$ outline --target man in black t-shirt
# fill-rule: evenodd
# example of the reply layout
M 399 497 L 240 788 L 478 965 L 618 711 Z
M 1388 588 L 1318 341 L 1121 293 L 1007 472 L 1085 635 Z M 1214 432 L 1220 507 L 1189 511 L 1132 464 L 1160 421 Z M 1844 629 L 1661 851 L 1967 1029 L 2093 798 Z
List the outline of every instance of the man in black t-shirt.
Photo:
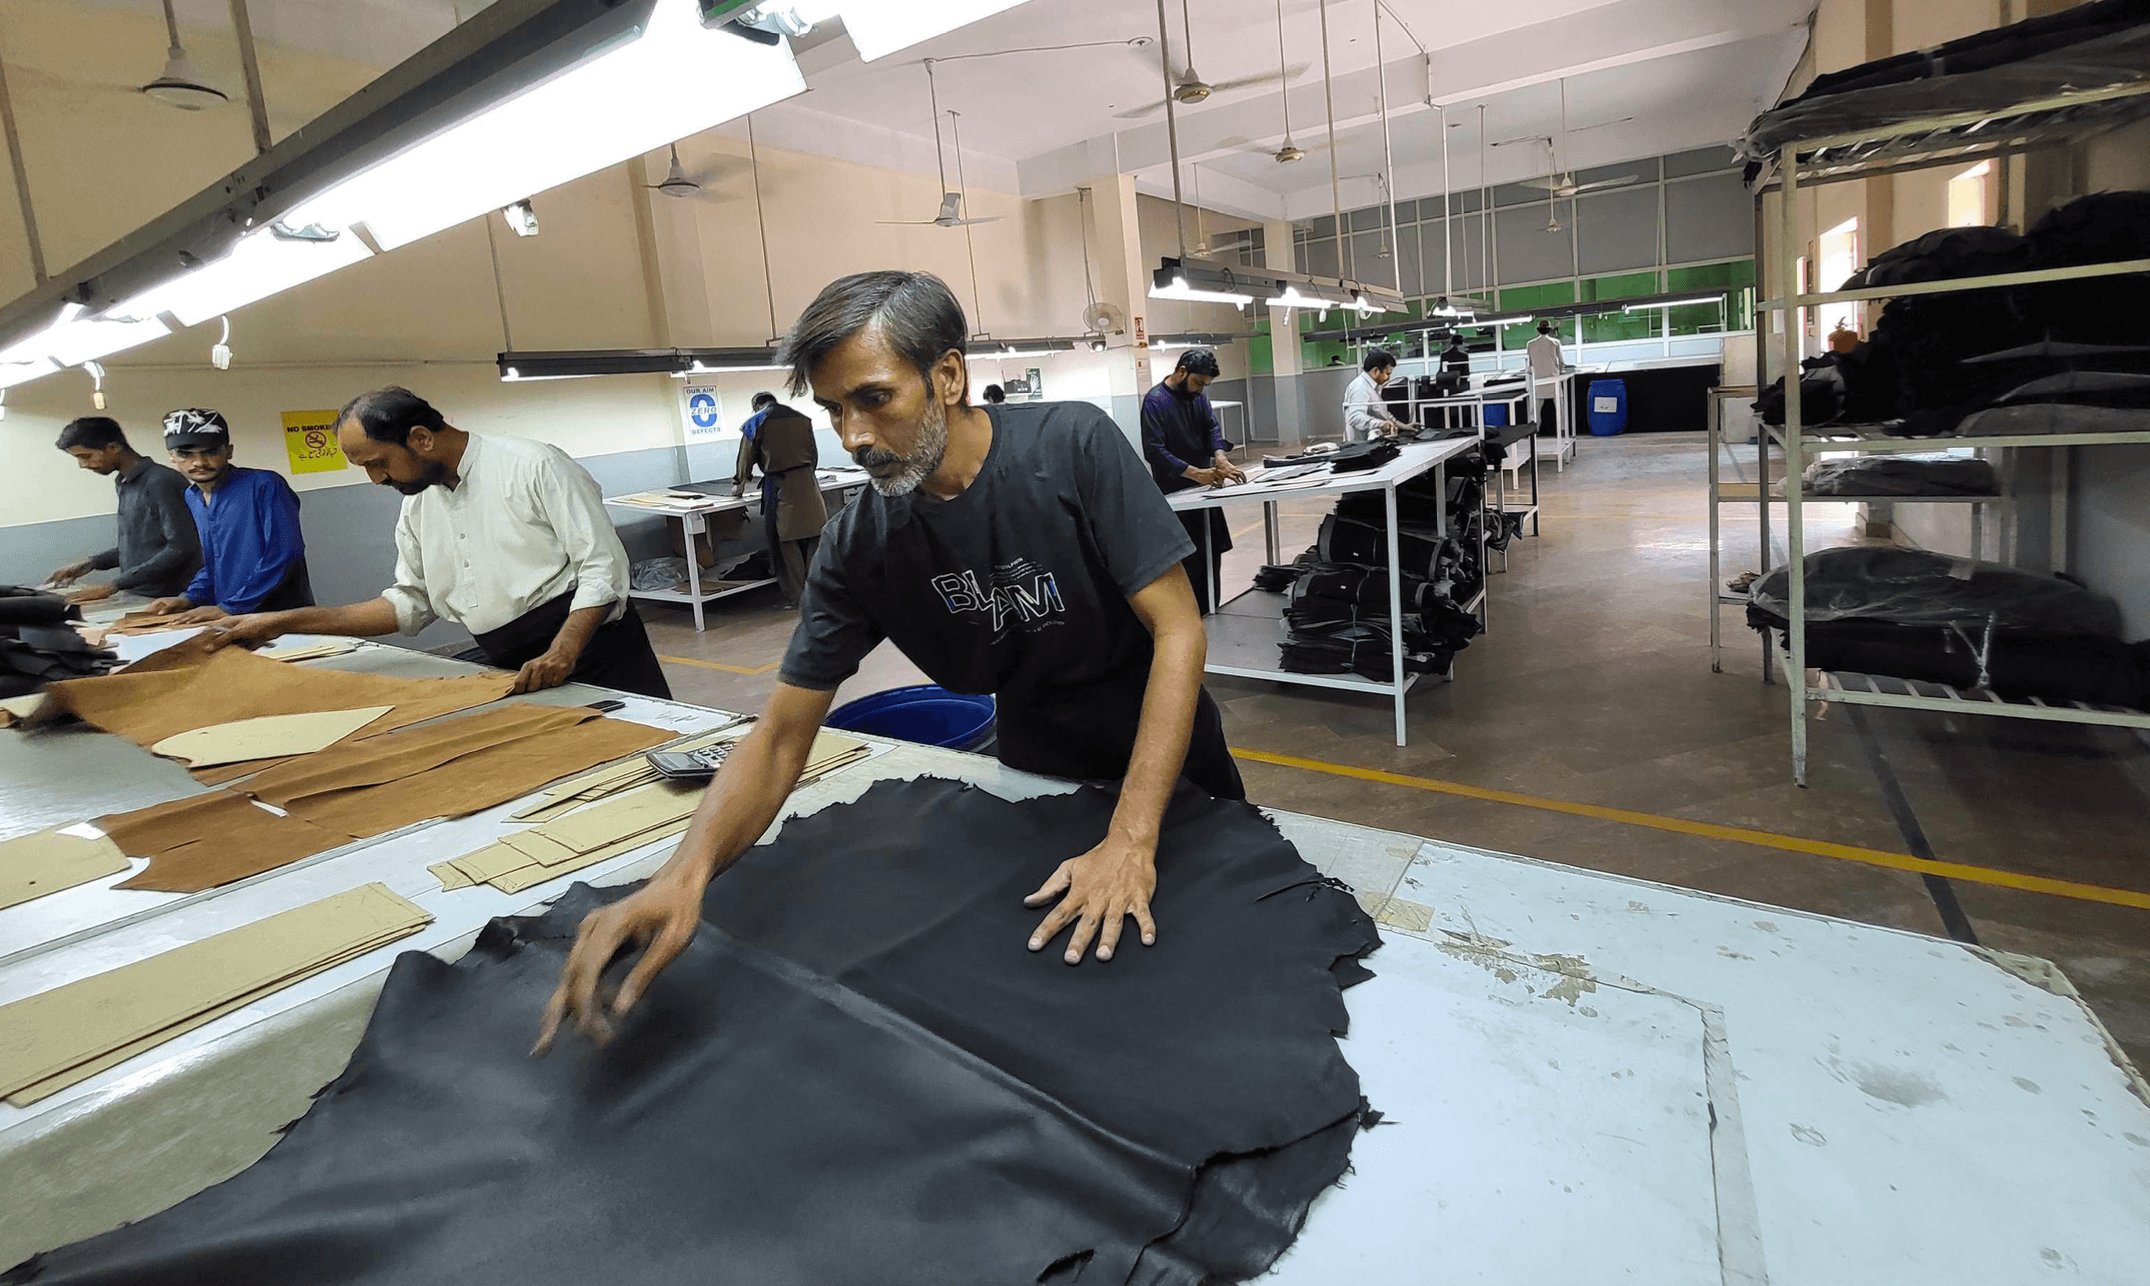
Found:
M 762 717 L 720 770 L 674 856 L 641 890 L 588 916 L 545 1017 L 538 1048 L 547 1048 L 566 1018 L 597 1040 L 693 936 L 706 886 L 766 830 L 795 784 L 837 687 L 883 639 L 891 639 L 936 682 L 952 690 L 997 694 L 997 755 L 1013 768 L 1084 779 L 1120 779 L 1122 792 L 1106 837 L 1067 861 L 1028 899 L 1033 906 L 1058 901 L 1029 939 L 1035 951 L 1072 924 L 1065 960 L 1077 964 L 1095 941 L 1099 960 L 1110 959 L 1130 916 L 1149 945 L 1158 829 L 1175 781 L 1182 775 L 1219 797 L 1245 797 L 1214 703 L 1201 686 L 1207 639 L 1181 562 L 1193 546 L 1128 441 L 1109 417 L 1088 403 L 969 406 L 965 316 L 945 284 L 929 274 L 888 271 L 851 275 L 828 286 L 795 324 L 784 349 L 795 392 L 809 387 L 873 486 L 824 530 L 776 691 Z M 645 948 L 609 1007 L 598 996 L 599 973 L 621 947 Z

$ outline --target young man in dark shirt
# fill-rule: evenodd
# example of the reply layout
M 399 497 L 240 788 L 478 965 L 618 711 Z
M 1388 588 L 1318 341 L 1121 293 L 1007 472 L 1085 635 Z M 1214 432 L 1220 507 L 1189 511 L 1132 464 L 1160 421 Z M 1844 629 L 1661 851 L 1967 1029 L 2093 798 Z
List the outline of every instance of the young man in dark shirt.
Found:
M 77 461 L 78 467 L 114 478 L 117 500 L 118 539 L 115 547 L 55 570 L 49 580 L 57 587 L 68 586 L 94 570 L 117 570 L 119 574 L 109 582 L 87 585 L 70 591 L 66 597 L 78 604 L 100 600 L 122 590 L 156 598 L 180 592 L 199 568 L 203 559 L 196 525 L 184 498 L 188 483 L 176 471 L 134 452 L 118 422 L 104 416 L 78 418 L 64 427 L 56 446 Z
M 1192 347 L 1181 354 L 1172 373 L 1146 394 L 1140 410 L 1144 453 L 1158 487 L 1166 494 L 1196 486 L 1222 486 L 1245 481 L 1245 474 L 1229 459 L 1219 423 L 1203 390 L 1221 371 L 1213 351 Z M 1201 612 L 1211 611 L 1210 592 L 1217 578 L 1223 554 L 1233 546 L 1221 508 L 1177 512 L 1177 517 L 1195 549 L 1183 563 Z M 1204 559 L 1205 529 L 1208 558 Z
M 940 685 L 998 696 L 998 756 L 1011 767 L 1069 777 L 1121 780 L 1120 798 L 1107 836 L 1065 863 L 1029 899 L 1033 906 L 1058 900 L 1028 941 L 1034 951 L 1072 924 L 1065 960 L 1077 964 L 1095 940 L 1098 959 L 1110 959 L 1129 916 L 1149 945 L 1158 829 L 1176 779 L 1183 774 L 1218 797 L 1244 797 L 1215 706 L 1201 686 L 1207 640 L 1180 562 L 1191 550 L 1183 531 L 1116 424 L 1088 403 L 969 406 L 964 313 L 946 285 L 930 274 L 887 271 L 848 276 L 827 287 L 794 325 L 784 351 L 797 390 L 809 387 L 873 486 L 825 529 L 775 696 L 715 779 L 673 858 L 639 891 L 588 916 L 544 1020 L 538 1048 L 547 1048 L 565 1018 L 598 1040 L 694 934 L 706 885 L 764 832 L 795 785 L 837 687 L 882 639 L 892 639 Z M 598 997 L 599 974 L 618 949 L 633 944 L 644 952 L 609 1006 Z

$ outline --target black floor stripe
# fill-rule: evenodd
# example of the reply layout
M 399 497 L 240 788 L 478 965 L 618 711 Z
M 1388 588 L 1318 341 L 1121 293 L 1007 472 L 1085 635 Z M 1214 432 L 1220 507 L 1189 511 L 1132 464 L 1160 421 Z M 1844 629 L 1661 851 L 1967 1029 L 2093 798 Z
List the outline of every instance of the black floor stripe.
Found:
M 1842 707 L 1849 717 L 1880 788 L 1883 798 L 1897 825 L 1908 850 L 1914 856 L 1931 862 L 1937 859 L 1904 791 L 1861 710 L 1857 705 L 1847 704 Z M 1976 946 L 1977 936 L 1950 883 L 1945 877 L 1922 873 L 1921 878 L 1950 937 Z

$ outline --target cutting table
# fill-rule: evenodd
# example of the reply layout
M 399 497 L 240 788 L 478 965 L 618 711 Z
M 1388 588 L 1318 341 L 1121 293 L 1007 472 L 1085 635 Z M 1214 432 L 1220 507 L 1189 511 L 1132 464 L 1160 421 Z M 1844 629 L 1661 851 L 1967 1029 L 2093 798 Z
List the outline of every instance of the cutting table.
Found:
M 2140 1281 L 2150 1258 L 2150 1093 L 2067 981 L 2050 964 L 1942 940 L 1307 816 L 1272 813 L 1283 833 L 1324 873 L 1347 882 L 1384 927 L 1373 980 L 1346 993 L 1353 1027 L 1343 1046 L 1383 1122 L 1358 1138 L 1347 1180 L 1324 1195 L 1272 1280 L 1297 1286 L 1351 1282 L 1708 1283 L 1719 1286 Z M 425 931 L 261 1000 L 28 1108 L 0 1108 L 0 1265 L 158 1211 L 252 1163 L 349 1058 L 395 954 L 415 949 L 455 958 L 492 916 L 531 911 L 579 878 L 599 885 L 640 878 L 669 855 L 670 839 L 512 896 L 485 886 L 442 892 L 425 865 L 480 847 L 502 832 L 512 805 L 374 838 L 201 895 L 126 894 L 93 885 L 24 904 L 45 914 L 1 921 L 0 1004 L 364 883 L 380 880 L 436 917 Z M 33 738 L 0 731 L 0 837 L 175 796 L 194 787 L 184 774 L 117 739 L 79 729 Z M 944 775 L 1014 799 L 1070 788 L 969 754 L 865 738 L 875 757 L 798 791 L 789 815 L 856 798 L 876 779 Z M 416 676 L 466 672 L 463 663 L 372 644 L 321 664 Z M 622 716 L 692 732 L 730 716 L 684 704 L 627 697 Z M 580 702 L 611 694 L 569 687 L 523 699 Z M 1104 968 L 1141 967 L 1137 951 Z

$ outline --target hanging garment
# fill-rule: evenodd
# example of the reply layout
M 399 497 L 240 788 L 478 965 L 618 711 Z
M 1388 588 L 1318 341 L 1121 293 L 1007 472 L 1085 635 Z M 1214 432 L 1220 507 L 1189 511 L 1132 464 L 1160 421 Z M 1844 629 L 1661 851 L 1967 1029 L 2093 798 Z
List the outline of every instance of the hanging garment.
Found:
M 163 1213 L 34 1258 L 0 1276 L 9 1286 L 205 1282 L 226 1286 L 563 1286 L 616 1281 L 652 1286 L 884 1286 L 887 1282 L 1193 1285 L 1258 1277 L 1291 1244 L 1313 1198 L 1342 1175 L 1366 1105 L 1335 1038 L 1349 1027 L 1340 989 L 1371 975 L 1357 961 L 1379 941 L 1350 894 L 1323 880 L 1253 807 L 1176 793 L 1159 839 L 1158 944 L 1074 968 L 1024 945 L 1040 914 L 1021 902 L 1058 864 L 1106 834 L 1114 799 L 1097 789 L 1015 803 L 951 781 L 878 782 L 858 801 L 792 820 L 712 885 L 698 933 L 601 1049 L 571 1034 L 545 1059 L 529 1057 L 530 1040 L 585 912 L 630 890 L 577 887 L 541 916 L 495 920 L 456 964 L 414 951 L 398 958 L 352 1061 L 259 1163 Z

